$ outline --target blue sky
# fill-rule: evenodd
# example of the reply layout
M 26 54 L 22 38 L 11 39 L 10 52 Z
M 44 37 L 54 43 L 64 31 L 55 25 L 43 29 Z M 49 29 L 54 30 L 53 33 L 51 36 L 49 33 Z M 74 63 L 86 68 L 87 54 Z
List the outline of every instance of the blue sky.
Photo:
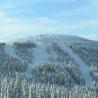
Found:
M 87 38 L 95 40 L 98 40 L 98 0 L 0 0 L 0 40 L 4 40 L 4 41 L 16 39 L 22 37 L 39 34 L 59 34 L 74 35 L 78 35 Z

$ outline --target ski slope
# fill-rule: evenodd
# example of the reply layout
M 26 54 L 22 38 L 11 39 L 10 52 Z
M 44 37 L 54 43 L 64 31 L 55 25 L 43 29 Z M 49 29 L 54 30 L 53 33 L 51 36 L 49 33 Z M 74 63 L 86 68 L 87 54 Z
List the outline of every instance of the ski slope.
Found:
M 93 81 L 91 76 L 90 75 L 89 68 L 79 56 L 73 52 L 71 48 L 67 47 L 65 47 L 65 50 L 70 56 L 71 57 L 74 59 L 76 63 L 79 67 L 85 80 L 87 86 L 89 87 Z
M 7 54 L 12 57 L 19 59 L 19 57 L 17 56 L 13 47 L 11 44 L 7 43 L 5 46 L 4 50 L 6 54 Z
M 34 57 L 32 59 L 33 63 L 32 61 L 33 65 L 35 65 L 41 63 L 47 63 L 49 59 L 49 55 L 46 51 L 45 48 L 42 43 L 38 43 L 37 46 L 37 48 L 33 49 L 33 55 Z
M 32 77 L 32 73 L 33 65 L 32 64 L 28 64 L 28 66 L 24 74 L 27 78 L 28 78 Z
M 16 55 L 15 50 L 12 45 L 13 44 L 6 43 L 8 44 L 6 44 L 4 49 L 5 53 L 14 58 L 22 60 L 20 59 L 22 58 L 20 58 Z M 33 66 L 33 65 L 28 63 L 28 66 L 24 74 L 27 76 L 25 77 L 31 77 Z

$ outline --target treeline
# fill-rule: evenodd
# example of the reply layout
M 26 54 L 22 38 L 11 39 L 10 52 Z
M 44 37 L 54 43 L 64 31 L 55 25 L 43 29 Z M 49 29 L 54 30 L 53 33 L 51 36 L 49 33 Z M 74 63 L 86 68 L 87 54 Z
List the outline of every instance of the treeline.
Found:
M 13 45 L 14 48 L 17 56 L 19 56 L 19 58 L 20 58 L 28 62 L 28 63 L 32 63 L 33 53 L 33 48 L 36 48 L 38 46 L 33 42 L 28 41 L 24 42 L 14 42 Z M 31 50 L 30 51 L 30 49 L 31 49 Z

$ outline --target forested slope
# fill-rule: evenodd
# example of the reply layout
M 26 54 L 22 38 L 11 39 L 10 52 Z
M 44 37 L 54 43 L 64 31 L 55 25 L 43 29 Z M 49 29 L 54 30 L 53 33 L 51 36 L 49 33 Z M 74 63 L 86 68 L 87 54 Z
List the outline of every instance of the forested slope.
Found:
M 0 45 L 0 87 L 1 85 L 0 93 L 0 97 L 3 98 L 96 98 L 97 89 L 98 75 L 98 50 L 97 45 L 98 47 L 98 42 L 93 41 L 82 38 L 75 36 L 52 35 L 40 35 L 38 36 L 28 37 L 26 38 L 15 40 L 11 42 L 1 42 Z

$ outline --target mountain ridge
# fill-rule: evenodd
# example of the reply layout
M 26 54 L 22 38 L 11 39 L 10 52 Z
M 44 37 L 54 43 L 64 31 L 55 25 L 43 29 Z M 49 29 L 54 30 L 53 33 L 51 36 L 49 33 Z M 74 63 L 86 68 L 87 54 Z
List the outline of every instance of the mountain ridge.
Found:
M 11 41 L 6 41 L 6 42 L 11 42 L 25 40 L 25 39 L 29 39 L 29 40 L 33 38 L 34 38 L 37 39 L 35 38 L 46 37 L 57 37 L 57 36 L 61 37 L 70 38 L 71 39 L 72 38 L 76 38 L 88 41 L 98 42 L 98 41 L 89 39 L 87 38 L 76 35 L 72 35 L 58 34 L 40 34 L 36 35 L 33 35 L 25 37 L 26 36 L 18 38 L 17 38 Z M 4 40 L 0 42 L 5 42 Z

